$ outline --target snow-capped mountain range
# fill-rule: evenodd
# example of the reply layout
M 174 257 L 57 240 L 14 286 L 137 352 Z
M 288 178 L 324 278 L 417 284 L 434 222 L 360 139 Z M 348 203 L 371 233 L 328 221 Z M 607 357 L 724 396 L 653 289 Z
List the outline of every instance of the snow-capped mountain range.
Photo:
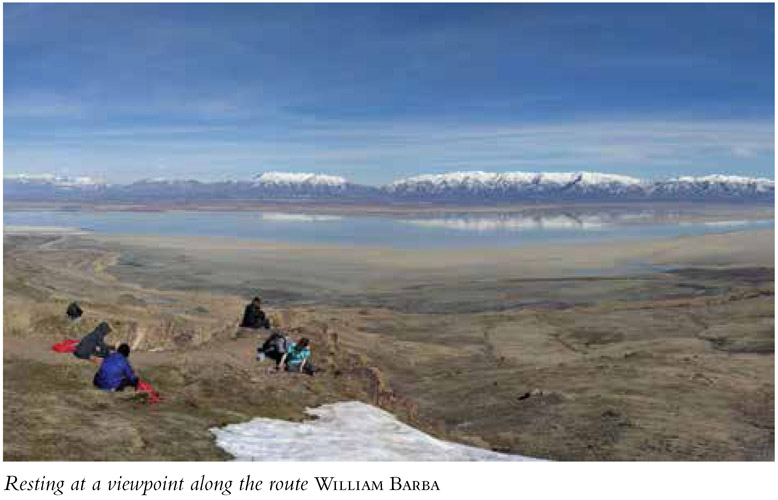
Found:
M 738 176 L 716 175 L 697 177 L 684 176 L 666 181 L 660 181 L 653 183 L 649 186 L 651 198 L 661 198 L 702 199 L 712 196 L 720 198 L 769 199 L 774 199 L 775 180 L 761 178 L 754 178 Z
M 649 181 L 628 176 L 588 172 L 566 173 L 529 173 L 523 172 L 491 173 L 477 171 L 434 175 L 424 175 L 396 181 L 386 187 L 387 191 L 400 198 L 420 199 L 424 198 L 439 199 L 459 198 L 466 199 L 482 197 L 492 199 L 535 199 L 539 200 L 572 199 L 739 199 L 771 198 L 774 193 L 774 181 L 769 179 L 718 175 L 699 177 L 686 176 L 662 181 Z
M 261 185 L 286 186 L 296 186 L 300 185 L 307 186 L 317 186 L 344 187 L 349 183 L 344 177 L 319 174 L 305 173 L 271 172 L 265 172 L 255 177 L 254 183 Z
M 55 174 L 21 174 L 4 177 L 4 182 L 14 182 L 26 185 L 45 185 L 59 187 L 77 187 L 100 186 L 105 185 L 105 182 L 89 177 L 73 177 L 65 175 Z
M 585 201 L 773 201 L 775 182 L 771 179 L 721 175 L 712 175 L 697 177 L 685 176 L 664 180 L 646 180 L 628 176 L 592 172 L 546 173 L 513 172 L 501 173 L 471 171 L 409 177 L 378 187 L 355 184 L 340 176 L 307 173 L 265 172 L 250 179 L 209 182 L 174 179 L 147 179 L 128 184 L 110 184 L 87 177 L 73 177 L 50 174 L 30 175 L 24 174 L 4 178 L 5 199 L 35 201 L 70 199 L 102 201 L 179 201 L 290 199 L 318 199 L 375 201 L 380 202 L 403 201 L 462 203 Z
M 429 197 L 437 198 L 462 197 L 467 198 L 484 196 L 498 199 L 550 197 L 560 196 L 567 197 L 572 194 L 585 197 L 612 196 L 622 197 L 641 194 L 645 189 L 645 182 L 636 178 L 620 175 L 587 172 L 571 173 L 532 173 L 522 172 L 492 173 L 476 171 L 472 172 L 459 172 L 435 175 L 423 175 L 395 181 L 386 187 L 386 191 L 396 196 L 406 198 Z

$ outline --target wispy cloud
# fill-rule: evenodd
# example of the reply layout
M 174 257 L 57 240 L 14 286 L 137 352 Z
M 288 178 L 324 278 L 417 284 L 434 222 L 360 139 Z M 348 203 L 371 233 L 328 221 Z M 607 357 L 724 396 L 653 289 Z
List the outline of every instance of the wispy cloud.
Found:
M 86 107 L 80 100 L 53 93 L 32 93 L 21 96 L 4 96 L 3 114 L 5 118 L 35 119 L 68 118 L 82 117 L 86 112 Z
M 360 182 L 381 183 L 399 176 L 456 169 L 527 170 L 592 169 L 650 177 L 717 172 L 772 175 L 774 142 L 773 5 L 381 5 L 42 4 L 31 6 L 11 4 L 4 6 L 4 161 L 6 169 L 49 172 L 61 168 L 118 180 L 152 176 L 163 168 L 167 176 L 240 177 L 265 169 L 311 170 L 351 177 Z
M 384 182 L 398 176 L 466 169 L 517 170 L 551 170 L 588 169 L 652 177 L 718 172 L 743 173 L 756 167 L 765 176 L 774 155 L 773 124 L 768 122 L 633 122 L 560 123 L 558 124 L 518 126 L 485 125 L 473 126 L 438 124 L 384 123 L 364 124 L 358 129 L 343 123 L 306 124 L 283 134 L 275 132 L 270 139 L 262 128 L 210 127 L 140 127 L 85 131 L 57 136 L 29 138 L 6 149 L 7 164 L 17 163 L 48 152 L 52 158 L 78 157 L 83 165 L 100 165 L 102 169 L 120 171 L 129 161 L 118 159 L 131 150 L 134 176 L 141 176 L 162 158 L 170 170 L 180 169 L 220 178 L 271 168 L 317 170 L 327 173 L 348 174 L 363 182 Z M 103 170 L 95 173 L 111 175 Z

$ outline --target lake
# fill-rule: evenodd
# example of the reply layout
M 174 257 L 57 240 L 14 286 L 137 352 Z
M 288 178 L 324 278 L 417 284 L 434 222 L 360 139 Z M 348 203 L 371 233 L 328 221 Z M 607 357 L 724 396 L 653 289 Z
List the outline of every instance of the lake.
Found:
M 454 213 L 418 216 L 338 215 L 265 211 L 241 212 L 166 211 L 158 212 L 24 211 L 5 210 L 4 226 L 68 227 L 101 233 L 190 236 L 197 235 L 304 243 L 408 248 L 493 247 L 511 248 L 528 244 L 557 243 L 573 243 L 588 240 L 662 238 L 731 232 L 774 227 L 773 219 L 752 220 L 747 218 L 717 219 L 699 219 L 680 212 L 643 210 L 593 211 L 552 211 L 529 214 L 503 213 L 476 214 Z

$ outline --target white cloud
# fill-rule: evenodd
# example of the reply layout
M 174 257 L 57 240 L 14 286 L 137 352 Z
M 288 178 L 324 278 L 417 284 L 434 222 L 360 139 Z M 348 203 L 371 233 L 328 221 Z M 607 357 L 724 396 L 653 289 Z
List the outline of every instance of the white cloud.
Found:
M 589 170 L 658 178 L 715 172 L 763 176 L 772 164 L 774 133 L 772 122 L 724 121 L 677 122 L 641 121 L 588 122 L 536 125 L 476 125 L 440 123 L 376 122 L 357 125 L 336 121 L 298 123 L 287 117 L 276 122 L 250 125 L 152 126 L 72 130 L 57 133 L 37 132 L 23 136 L 6 134 L 5 162 L 8 167 L 28 170 L 24 160 L 32 160 L 44 171 L 52 170 L 49 164 L 78 164 L 81 172 L 105 174 L 106 169 L 125 179 L 152 176 L 157 159 L 164 156 L 169 175 L 199 175 L 205 178 L 243 176 L 265 170 L 312 170 L 335 175 L 344 175 L 357 182 L 382 183 L 403 176 L 459 170 Z

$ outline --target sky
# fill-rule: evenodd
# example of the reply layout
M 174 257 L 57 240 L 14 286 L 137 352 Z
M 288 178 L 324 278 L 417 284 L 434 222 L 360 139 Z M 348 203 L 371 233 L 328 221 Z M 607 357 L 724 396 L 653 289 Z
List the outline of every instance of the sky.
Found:
M 718 173 L 774 178 L 774 13 L 772 4 L 303 4 L 3 4 L 4 174 L 51 173 L 99 177 L 110 182 L 130 182 L 143 178 L 248 179 L 261 172 L 275 170 L 342 175 L 355 182 L 378 185 L 411 175 L 467 170 L 506 171 L 593 171 L 625 174 L 649 179 Z

